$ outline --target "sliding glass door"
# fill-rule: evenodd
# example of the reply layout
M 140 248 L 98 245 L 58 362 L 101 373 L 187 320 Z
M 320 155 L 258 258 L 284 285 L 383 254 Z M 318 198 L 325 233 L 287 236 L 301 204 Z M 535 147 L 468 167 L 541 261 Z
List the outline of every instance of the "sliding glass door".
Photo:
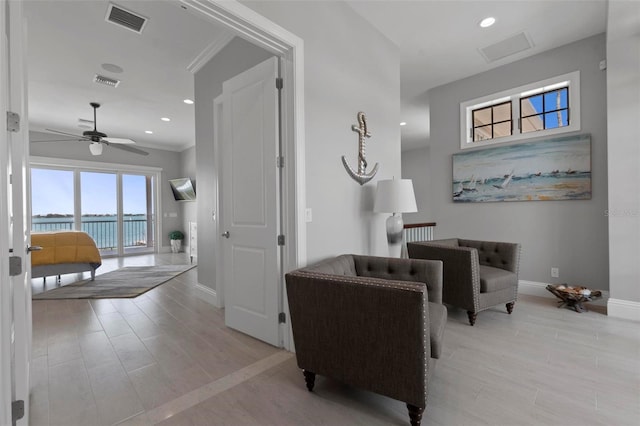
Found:
M 40 169 L 32 169 L 31 174 L 32 198 L 31 202 L 32 212 L 32 231 L 36 232 L 75 229 L 74 218 L 75 214 L 74 189 L 74 172 L 70 170 Z
M 32 216 L 32 231 L 37 232 L 61 230 L 81 230 L 87 232 L 95 241 L 103 256 L 111 256 L 155 251 L 156 215 L 156 187 L 157 173 L 142 173 L 138 174 L 115 171 L 51 168 L 33 166 L 31 170 Z
M 118 230 L 118 194 L 117 173 L 80 171 L 81 230 L 87 232 L 94 240 L 101 251 L 101 255 L 119 255 L 120 240 Z
M 123 236 L 124 242 L 123 247 L 125 253 L 131 253 L 148 252 L 154 249 L 154 235 L 155 225 L 153 180 L 150 176 L 142 175 L 122 174 L 122 188 Z

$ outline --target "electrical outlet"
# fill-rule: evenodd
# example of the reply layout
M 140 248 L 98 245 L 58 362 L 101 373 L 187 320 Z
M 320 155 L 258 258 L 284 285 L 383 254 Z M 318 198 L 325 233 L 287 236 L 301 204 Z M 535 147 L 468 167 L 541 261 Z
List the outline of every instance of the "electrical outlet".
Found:
M 554 278 L 559 278 L 559 268 L 557 267 L 552 267 L 551 270 L 551 277 Z

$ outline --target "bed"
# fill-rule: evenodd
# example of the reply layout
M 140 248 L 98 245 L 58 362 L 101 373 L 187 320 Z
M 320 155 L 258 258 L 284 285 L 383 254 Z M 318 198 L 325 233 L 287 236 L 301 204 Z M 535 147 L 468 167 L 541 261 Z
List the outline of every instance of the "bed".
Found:
M 86 232 L 78 231 L 56 231 L 52 232 L 31 233 L 31 246 L 41 246 L 42 250 L 31 252 L 31 278 L 43 277 L 46 281 L 46 276 L 59 276 L 63 274 L 87 272 L 91 272 L 91 280 L 95 280 L 95 271 L 101 264 L 101 257 L 95 242 Z

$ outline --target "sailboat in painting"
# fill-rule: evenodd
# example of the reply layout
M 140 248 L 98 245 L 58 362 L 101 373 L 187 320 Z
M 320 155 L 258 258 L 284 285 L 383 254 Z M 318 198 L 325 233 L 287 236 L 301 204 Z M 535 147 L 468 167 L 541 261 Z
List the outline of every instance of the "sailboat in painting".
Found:
M 463 185 L 463 191 L 476 191 L 476 179 L 474 174 L 471 178 L 467 185 Z
M 512 179 L 513 178 L 514 170 L 510 170 L 512 171 L 507 175 L 504 176 L 506 176 L 504 181 L 499 185 L 492 185 L 496 188 L 500 189 L 504 189 L 508 186 Z

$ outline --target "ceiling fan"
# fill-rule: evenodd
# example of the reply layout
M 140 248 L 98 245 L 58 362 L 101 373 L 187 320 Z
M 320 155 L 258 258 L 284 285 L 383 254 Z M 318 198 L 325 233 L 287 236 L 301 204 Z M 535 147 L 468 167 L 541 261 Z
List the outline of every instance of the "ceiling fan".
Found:
M 52 129 L 45 129 L 48 131 L 55 133 L 72 137 L 74 139 L 46 140 L 32 142 L 49 142 L 72 141 L 87 141 L 90 143 L 89 148 L 92 155 L 101 155 L 102 153 L 103 145 L 105 145 L 130 152 L 141 155 L 148 155 L 148 152 L 129 145 L 136 143 L 130 139 L 108 137 L 108 135 L 97 130 L 96 111 L 100 106 L 100 104 L 92 101 L 90 104 L 93 109 L 94 115 L 94 129 L 90 130 L 84 131 L 81 136 L 68 133 Z

